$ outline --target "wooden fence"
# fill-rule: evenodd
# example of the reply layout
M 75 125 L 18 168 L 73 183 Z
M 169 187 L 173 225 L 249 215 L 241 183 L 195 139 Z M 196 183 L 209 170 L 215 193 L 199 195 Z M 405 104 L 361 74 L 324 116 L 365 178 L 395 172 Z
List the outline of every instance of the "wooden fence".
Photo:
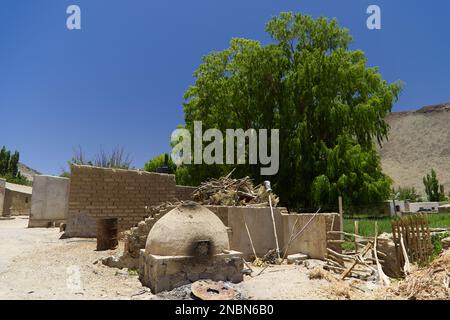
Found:
M 394 240 L 397 259 L 402 267 L 405 263 L 405 253 L 410 261 L 409 262 L 422 264 L 428 262 L 433 253 L 433 247 L 431 243 L 431 238 L 429 224 L 426 214 L 419 214 L 417 215 L 406 216 L 392 222 L 393 242 Z

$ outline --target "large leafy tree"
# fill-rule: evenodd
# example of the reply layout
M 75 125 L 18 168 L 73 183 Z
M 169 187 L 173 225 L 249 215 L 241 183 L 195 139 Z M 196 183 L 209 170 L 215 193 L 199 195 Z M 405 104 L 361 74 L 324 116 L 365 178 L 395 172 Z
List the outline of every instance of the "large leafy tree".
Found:
M 270 179 L 283 204 L 298 207 L 335 203 L 337 195 L 343 195 L 346 202 L 371 202 L 384 200 L 389 196 L 390 179 L 381 172 L 379 157 L 375 151 L 374 143 L 381 143 L 388 135 L 388 126 L 384 119 L 398 96 L 400 83 L 388 84 L 381 76 L 377 68 L 367 66 L 367 59 L 362 51 L 348 49 L 352 39 L 348 30 L 338 26 L 336 20 L 316 19 L 295 13 L 283 13 L 267 22 L 266 30 L 274 42 L 264 46 L 258 41 L 239 38 L 232 39 L 228 49 L 205 56 L 203 62 L 195 73 L 196 81 L 185 93 L 185 127 L 193 132 L 193 121 L 203 121 L 203 128 L 234 129 L 280 129 L 280 168 L 278 174 L 272 177 L 259 176 L 259 165 L 248 165 L 238 166 L 237 175 L 248 174 L 258 181 Z M 231 170 L 228 165 L 186 165 L 195 184 L 210 176 L 217 176 Z

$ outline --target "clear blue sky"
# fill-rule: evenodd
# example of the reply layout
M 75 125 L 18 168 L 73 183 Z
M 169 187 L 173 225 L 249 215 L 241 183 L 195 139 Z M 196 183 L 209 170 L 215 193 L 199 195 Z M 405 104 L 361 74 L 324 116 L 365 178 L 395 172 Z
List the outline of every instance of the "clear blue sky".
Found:
M 176 0 L 1 0 L 0 5 L 0 144 L 21 152 L 21 161 L 45 173 L 58 174 L 71 157 L 73 148 L 81 145 L 88 155 L 92 155 L 101 147 L 108 149 L 115 145 L 123 145 L 132 156 L 136 167 L 142 167 L 145 162 L 156 154 L 169 150 L 169 138 L 173 129 L 183 122 L 182 94 L 194 80 L 192 74 L 201 62 L 201 57 L 211 51 L 225 49 L 231 37 L 246 37 L 268 42 L 264 29 L 265 22 L 282 11 L 296 11 L 315 16 L 336 17 L 341 25 L 349 28 L 354 38 L 353 47 L 366 51 L 370 66 L 379 66 L 383 77 L 390 82 L 401 79 L 407 84 L 397 105 L 395 111 L 415 109 L 425 105 L 450 101 L 450 1 L 364 0 Z M 366 28 L 366 9 L 369 4 L 378 4 L 382 10 L 382 29 L 374 32 Z M 66 7 L 71 4 L 80 5 L 82 12 L 82 30 L 69 31 L 66 27 Z

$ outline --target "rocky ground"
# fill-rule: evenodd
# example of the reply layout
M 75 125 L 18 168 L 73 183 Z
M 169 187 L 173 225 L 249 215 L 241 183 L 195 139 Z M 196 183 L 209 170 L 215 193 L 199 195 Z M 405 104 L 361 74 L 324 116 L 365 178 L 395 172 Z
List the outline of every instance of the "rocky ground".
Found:
M 117 254 L 123 250 L 122 244 L 115 250 L 96 252 L 96 239 L 59 239 L 61 233 L 56 228 L 27 228 L 28 221 L 26 217 L 17 217 L 11 220 L 0 220 L 0 299 L 191 299 L 190 286 L 185 286 L 172 291 L 154 295 L 141 285 L 134 270 L 119 269 L 111 268 L 95 262 L 101 258 Z M 320 261 L 311 261 L 305 265 L 292 265 L 270 266 L 265 269 L 254 267 L 252 276 L 245 276 L 244 282 L 231 285 L 238 293 L 240 299 L 336 299 L 363 298 L 359 294 L 370 292 L 376 287 L 370 283 L 350 281 L 338 282 L 329 274 L 321 274 L 310 279 Z

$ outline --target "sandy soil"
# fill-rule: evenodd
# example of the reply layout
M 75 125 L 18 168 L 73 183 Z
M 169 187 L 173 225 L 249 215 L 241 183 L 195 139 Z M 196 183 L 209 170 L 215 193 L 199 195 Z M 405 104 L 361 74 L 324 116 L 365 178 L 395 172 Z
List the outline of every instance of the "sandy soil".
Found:
M 28 230 L 26 217 L 18 217 L 13 220 L 0 220 L 0 299 L 182 299 L 189 298 L 189 286 L 172 291 L 157 295 L 153 295 L 149 290 L 141 285 L 135 273 L 108 267 L 95 262 L 101 258 L 122 252 L 122 245 L 116 250 L 97 252 L 95 239 L 59 239 L 61 234 L 58 229 L 34 228 Z M 270 266 L 260 274 L 262 269 L 254 267 L 253 277 L 245 276 L 244 282 L 232 285 L 239 292 L 241 299 L 339 299 L 339 295 L 335 294 L 329 281 L 322 279 L 310 280 L 308 276 L 309 271 L 305 266 L 287 265 L 280 266 Z

